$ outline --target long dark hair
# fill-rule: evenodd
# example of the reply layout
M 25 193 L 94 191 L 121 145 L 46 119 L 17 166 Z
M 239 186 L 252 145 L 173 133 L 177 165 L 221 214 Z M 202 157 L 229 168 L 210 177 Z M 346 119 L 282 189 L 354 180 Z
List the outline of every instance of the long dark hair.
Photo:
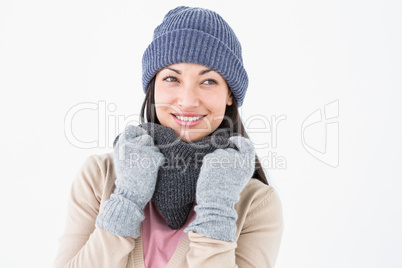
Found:
M 218 128 L 230 128 L 233 132 L 241 135 L 246 138 L 250 138 L 249 137 L 243 125 L 238 111 L 238 106 L 235 98 L 234 97 L 232 105 L 226 107 L 224 119 Z M 153 77 L 148 85 L 145 98 L 142 105 L 140 116 L 140 120 L 142 124 L 145 123 L 145 114 L 148 123 L 149 122 L 160 124 L 160 123 L 156 115 L 154 95 L 155 83 L 155 77 Z M 255 171 L 252 177 L 259 180 L 264 184 L 268 185 L 267 177 L 256 154 L 255 159 Z

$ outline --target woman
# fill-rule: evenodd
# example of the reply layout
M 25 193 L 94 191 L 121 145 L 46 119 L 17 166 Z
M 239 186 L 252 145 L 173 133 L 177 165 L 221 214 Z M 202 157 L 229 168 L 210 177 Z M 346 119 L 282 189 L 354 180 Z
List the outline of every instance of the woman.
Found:
M 142 119 L 140 126 L 128 126 L 115 140 L 114 153 L 89 157 L 73 184 L 65 232 L 60 239 L 60 250 L 53 267 L 269 267 L 273 267 L 278 253 L 283 227 L 281 202 L 275 189 L 269 185 L 238 115 L 238 106 L 242 106 L 248 83 L 248 78 L 242 62 L 241 47 L 232 29 L 219 15 L 210 10 L 181 6 L 169 11 L 160 25 L 155 29 L 153 40 L 143 55 L 143 85 L 146 95 L 141 113 Z

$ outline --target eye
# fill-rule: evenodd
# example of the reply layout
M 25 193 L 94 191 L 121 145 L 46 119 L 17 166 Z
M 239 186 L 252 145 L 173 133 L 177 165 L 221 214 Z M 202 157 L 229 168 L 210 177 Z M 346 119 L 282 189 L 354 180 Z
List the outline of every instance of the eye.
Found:
M 216 81 L 212 79 L 207 79 L 209 80 L 206 80 L 202 83 L 208 85 L 213 85 L 218 83 Z
M 172 76 L 168 76 L 166 77 L 162 80 L 169 82 L 177 82 L 178 81 L 177 78 L 176 78 Z

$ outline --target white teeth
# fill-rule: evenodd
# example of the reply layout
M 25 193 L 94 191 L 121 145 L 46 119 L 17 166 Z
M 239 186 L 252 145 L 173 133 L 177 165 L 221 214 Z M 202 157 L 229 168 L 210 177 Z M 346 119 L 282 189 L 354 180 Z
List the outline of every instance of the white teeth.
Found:
M 198 120 L 204 116 L 198 117 L 188 117 L 176 116 L 179 120 L 184 121 L 194 121 Z

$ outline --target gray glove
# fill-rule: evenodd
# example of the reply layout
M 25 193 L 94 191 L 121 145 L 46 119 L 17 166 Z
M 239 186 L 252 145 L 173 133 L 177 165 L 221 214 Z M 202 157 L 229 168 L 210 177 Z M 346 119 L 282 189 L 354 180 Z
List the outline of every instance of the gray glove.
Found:
M 119 137 L 114 147 L 114 166 L 116 175 L 116 179 L 115 183 L 116 187 L 109 200 L 104 203 L 103 211 L 98 216 L 96 222 L 100 227 L 116 235 L 122 236 L 137 237 L 140 235 L 140 225 L 144 218 L 143 209 L 152 197 L 154 192 L 157 179 L 158 170 L 165 159 L 163 155 L 155 145 L 152 138 L 142 127 L 129 125 Z
M 224 149 L 217 149 L 213 152 L 204 156 L 199 177 L 197 182 L 196 195 L 196 199 L 197 205 L 195 206 L 196 218 L 185 230 L 185 232 L 192 231 L 211 238 L 227 241 L 236 241 L 236 221 L 238 216 L 234 207 L 240 198 L 240 194 L 253 175 L 255 168 L 255 150 L 250 140 L 240 136 L 235 136 L 228 139 L 235 144 L 239 151 L 230 148 Z

